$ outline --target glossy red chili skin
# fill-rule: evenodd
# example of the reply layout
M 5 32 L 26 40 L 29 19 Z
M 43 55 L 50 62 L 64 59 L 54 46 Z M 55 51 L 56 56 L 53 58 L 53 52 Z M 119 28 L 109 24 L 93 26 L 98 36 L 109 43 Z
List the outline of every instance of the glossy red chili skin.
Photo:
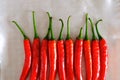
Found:
M 39 38 L 35 38 L 33 42 L 32 49 L 33 53 L 32 64 L 32 69 L 30 77 L 30 80 L 37 80 L 38 74 L 38 72 L 39 68 L 38 70 L 39 66 L 39 61 L 40 47 L 40 39 Z
M 69 80 L 74 80 L 74 75 L 73 62 L 73 54 L 74 56 L 73 52 L 74 54 L 73 46 L 73 42 L 70 38 L 69 40 L 66 40 L 65 43 L 65 49 L 66 53 L 65 58 L 66 58 L 65 62 L 66 70 L 66 79 Z
M 57 43 L 57 67 L 59 78 L 59 80 L 66 80 L 65 69 L 65 54 L 64 45 L 64 41 L 62 40 L 58 40 Z
M 100 73 L 99 80 L 106 80 L 106 75 L 108 64 L 108 52 L 107 51 L 108 49 L 106 41 L 103 39 L 102 38 L 99 42 L 100 52 Z
M 76 80 L 82 80 L 82 76 L 81 65 L 83 50 L 83 40 L 81 39 L 76 39 L 75 44 L 75 52 L 74 56 L 75 54 L 74 59 L 74 64 L 75 74 Z
M 27 77 L 30 70 L 31 64 L 31 59 L 32 55 L 31 46 L 29 39 L 25 39 L 24 41 L 24 45 L 25 55 L 25 59 L 23 68 L 21 76 L 20 75 L 20 80 L 26 80 Z
M 40 68 L 40 78 L 38 79 L 42 80 L 46 80 L 47 70 L 47 60 L 48 46 L 48 40 L 44 39 L 43 38 L 41 45 L 41 51 L 40 55 L 41 53 L 40 58 L 40 62 L 41 60 L 40 65 L 41 63 Z
M 48 43 L 48 48 L 49 60 L 50 70 L 49 75 L 49 79 L 47 80 L 55 80 L 56 73 L 56 69 L 57 63 L 56 64 L 57 60 L 57 54 L 56 45 L 56 41 L 54 40 L 49 40 Z
M 84 40 L 83 45 L 83 49 L 85 58 L 86 72 L 86 76 L 87 80 L 92 80 L 92 63 L 91 50 L 91 44 L 90 40 Z
M 92 40 L 91 45 L 92 59 L 92 80 L 98 80 L 100 68 L 100 54 L 99 45 L 99 41 L 97 40 Z

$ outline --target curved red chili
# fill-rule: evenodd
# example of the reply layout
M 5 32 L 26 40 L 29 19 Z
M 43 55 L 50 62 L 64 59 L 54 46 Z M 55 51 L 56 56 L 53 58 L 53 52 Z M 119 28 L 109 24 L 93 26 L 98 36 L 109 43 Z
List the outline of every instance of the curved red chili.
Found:
M 70 37 L 70 30 L 69 23 L 70 17 L 69 15 L 67 22 L 67 36 L 65 42 L 65 48 L 66 54 L 65 58 L 66 58 L 65 62 L 66 66 L 65 64 L 66 68 L 66 76 L 67 80 L 74 80 L 74 75 L 73 62 L 73 54 L 74 56 L 73 52 L 74 54 L 73 49 L 73 45 L 74 45 L 73 41 Z
M 83 49 L 83 45 L 82 32 L 82 26 L 80 29 L 80 32 L 77 38 L 76 37 L 75 46 L 75 52 L 74 56 L 75 54 L 74 59 L 74 64 L 75 74 L 76 80 L 82 80 L 82 74 L 81 65 L 82 57 Z
M 61 21 L 62 25 L 59 37 L 57 43 L 57 67 L 59 78 L 59 80 L 66 80 L 65 69 L 65 54 L 64 45 L 64 41 L 62 36 L 62 32 L 63 30 L 64 24 L 62 19 L 58 19 Z
M 49 75 L 49 79 L 47 80 L 55 80 L 56 72 L 56 68 L 57 56 L 56 45 L 56 41 L 54 37 L 54 34 L 52 28 L 52 17 L 50 17 L 50 24 L 51 34 L 51 38 L 48 42 L 48 50 L 49 58 L 49 62 L 50 68 L 49 66 L 50 70 Z
M 98 27 L 97 26 L 100 21 L 103 21 L 101 19 L 97 21 L 96 24 L 96 29 L 99 39 L 100 55 L 100 73 L 99 80 L 106 80 L 106 76 L 108 64 L 108 54 L 107 49 L 108 51 L 107 46 L 107 44 L 105 39 L 101 36 L 98 30 Z
M 17 23 L 18 22 L 12 21 L 17 27 L 22 34 L 24 38 L 24 45 L 25 55 L 25 59 L 24 64 L 20 78 L 20 80 L 26 80 L 27 77 L 29 73 L 31 65 L 31 56 L 32 58 L 31 46 L 29 38 L 26 36 L 24 32 L 21 28 Z
M 34 38 L 32 46 L 33 55 L 32 62 L 32 69 L 30 77 L 30 80 L 37 80 L 39 68 L 39 61 L 40 47 L 40 41 L 36 28 L 35 15 L 34 16 L 35 12 L 34 11 L 32 12 L 33 18 L 34 32 Z
M 86 76 L 87 80 L 92 80 L 92 63 L 91 50 L 91 43 L 88 37 L 88 14 L 86 14 L 86 29 L 85 38 L 83 44 L 83 50 L 85 58 L 86 72 Z
M 99 45 L 99 41 L 96 37 L 94 30 L 94 26 L 92 21 L 90 17 L 89 19 L 90 23 L 91 23 L 92 33 L 92 40 L 91 45 L 92 59 L 92 80 L 98 80 L 100 68 L 100 54 Z
M 48 53 L 48 40 L 49 40 L 50 27 L 48 29 L 47 35 L 45 36 L 45 38 L 42 40 L 42 43 L 41 43 L 41 55 L 40 55 L 40 61 L 42 61 L 40 62 L 40 78 L 39 78 L 40 80 L 46 80 L 47 78 L 46 77 L 47 77 L 47 63 L 49 62 L 47 61 L 48 59 L 47 59 L 47 53 Z M 48 14 L 49 15 L 49 13 Z M 50 23 L 50 21 L 49 22 Z M 49 20 L 50 20 L 50 19 Z M 50 25 L 49 26 L 50 26 Z

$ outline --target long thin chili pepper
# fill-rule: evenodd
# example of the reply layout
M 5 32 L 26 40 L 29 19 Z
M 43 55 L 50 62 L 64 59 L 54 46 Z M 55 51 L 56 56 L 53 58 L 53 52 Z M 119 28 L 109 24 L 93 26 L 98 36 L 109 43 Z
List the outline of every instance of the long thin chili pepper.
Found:
M 12 21 L 17 27 L 23 36 L 24 38 L 24 44 L 25 58 L 24 64 L 20 78 L 20 80 L 26 80 L 27 77 L 30 70 L 31 64 L 31 59 L 32 55 L 31 48 L 30 40 L 29 39 L 21 28 L 17 23 L 16 21 Z
M 86 14 L 86 29 L 85 38 L 83 44 L 83 49 L 85 57 L 86 71 L 86 76 L 87 80 L 92 80 L 92 63 L 91 50 L 91 46 L 90 41 L 88 37 L 88 14 Z
M 41 45 L 41 49 L 40 62 L 41 60 L 40 65 L 40 78 L 38 79 L 42 80 L 46 80 L 47 78 L 46 79 L 47 75 L 47 66 L 48 60 L 47 62 L 48 58 L 47 60 L 48 47 L 48 43 L 50 30 L 50 18 L 49 20 L 49 26 L 48 31 L 46 35 L 42 41 Z M 48 15 L 49 17 L 49 13 L 47 13 Z
M 31 70 L 30 80 L 37 80 L 39 68 L 39 61 L 40 47 L 40 41 L 36 28 L 35 14 L 34 10 L 32 13 L 33 18 L 34 32 L 34 38 L 32 46 L 33 55 L 32 62 L 32 72 Z
M 82 76 L 81 65 L 82 58 L 83 48 L 83 44 L 82 31 L 82 26 L 80 29 L 80 32 L 77 38 L 76 37 L 75 46 L 75 54 L 73 55 L 75 55 L 74 59 L 74 63 L 75 73 L 76 80 L 82 80 Z
M 59 80 L 66 80 L 65 71 L 65 54 L 64 45 L 64 41 L 62 36 L 62 32 L 63 30 L 64 24 L 62 19 L 58 19 L 61 21 L 62 25 L 61 29 L 57 43 L 57 63 L 58 61 L 57 65 L 58 69 L 56 70 L 58 70 Z
M 70 17 L 69 15 L 67 22 L 67 36 L 65 41 L 65 45 L 66 57 L 65 55 L 66 61 L 65 59 L 66 63 L 65 61 L 66 66 L 65 64 L 66 68 L 66 76 L 67 80 L 74 80 L 74 76 L 73 63 L 73 54 L 74 56 L 73 51 L 74 53 L 73 48 L 73 41 L 70 37 L 70 28 L 69 23 Z
M 99 45 L 99 41 L 96 36 L 94 30 L 94 26 L 92 21 L 90 17 L 89 19 L 90 23 L 91 23 L 92 33 L 92 38 L 91 47 L 92 61 L 92 80 L 98 80 L 100 68 L 100 52 Z
M 56 69 L 57 55 L 56 46 L 56 42 L 52 28 L 52 17 L 50 17 L 50 24 L 51 34 L 51 38 L 48 42 L 48 47 L 49 61 L 50 66 L 49 79 L 47 80 L 55 80 L 56 73 Z
M 106 41 L 101 35 L 98 30 L 98 27 L 97 26 L 100 21 L 103 21 L 101 19 L 97 21 L 95 25 L 96 25 L 96 30 L 99 38 L 99 42 L 100 54 L 100 73 L 99 80 L 106 80 L 106 75 L 108 64 L 108 52 L 106 51 L 108 51 L 107 47 L 108 49 Z

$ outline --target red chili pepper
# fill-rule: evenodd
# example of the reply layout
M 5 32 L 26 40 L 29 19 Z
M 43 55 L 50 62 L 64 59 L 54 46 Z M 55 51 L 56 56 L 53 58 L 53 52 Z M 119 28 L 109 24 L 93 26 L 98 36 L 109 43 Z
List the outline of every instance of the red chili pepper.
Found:
M 85 38 L 83 44 L 83 49 L 85 57 L 86 73 L 86 76 L 87 80 L 92 80 L 92 63 L 91 50 L 91 46 L 90 41 L 88 37 L 88 14 L 86 14 L 86 29 Z
M 92 21 L 90 17 L 89 19 L 90 23 L 91 23 L 92 33 L 92 40 L 91 45 L 92 59 L 92 80 L 98 80 L 100 68 L 100 52 L 99 45 L 99 41 L 96 37 L 94 30 L 94 26 Z
M 73 54 L 74 56 L 73 51 L 73 41 L 70 37 L 70 30 L 69 23 L 70 17 L 69 15 L 67 22 L 67 36 L 65 41 L 65 45 L 66 57 L 65 55 L 66 60 L 65 65 L 66 63 L 65 67 L 66 65 L 66 76 L 67 80 L 74 80 L 74 76 L 73 65 Z
M 57 63 L 58 61 L 57 65 L 58 69 L 59 80 L 66 80 L 65 71 L 65 54 L 64 45 L 64 41 L 62 36 L 62 32 L 63 30 L 64 24 L 62 19 L 58 19 L 61 21 L 62 25 L 59 37 L 57 43 Z
M 30 70 L 31 64 L 31 59 L 32 55 L 31 48 L 30 40 L 29 39 L 21 28 L 17 23 L 18 22 L 12 21 L 17 27 L 22 34 L 24 38 L 24 45 L 25 55 L 25 59 L 24 64 L 20 78 L 20 80 L 26 80 L 27 77 Z
M 48 30 L 47 34 L 43 40 L 42 41 L 41 45 L 41 49 L 40 62 L 41 60 L 40 65 L 41 63 L 40 68 L 40 76 L 39 80 L 46 80 L 47 74 L 47 66 L 48 60 L 47 62 L 48 58 L 47 60 L 48 47 L 48 42 L 49 38 L 50 28 L 48 28 Z M 49 12 L 48 15 L 49 17 Z M 49 20 L 50 20 L 50 19 L 49 18 Z M 50 24 L 50 21 L 49 22 Z M 50 26 L 50 25 L 49 24 L 49 26 Z
M 108 51 L 107 46 L 107 44 L 105 39 L 101 36 L 98 30 L 98 27 L 97 26 L 100 21 L 103 21 L 101 19 L 97 21 L 96 24 L 96 29 L 99 39 L 100 55 L 100 73 L 99 80 L 105 80 L 106 79 L 106 75 L 108 64 L 108 54 L 107 49 Z
M 50 66 L 49 79 L 47 80 L 55 80 L 56 72 L 56 68 L 57 56 L 56 45 L 56 41 L 54 37 L 54 34 L 52 28 L 52 17 L 50 17 L 50 24 L 51 34 L 51 38 L 48 42 L 48 47 L 49 61 Z
M 82 80 L 82 76 L 81 65 L 82 58 L 83 48 L 83 44 L 82 31 L 82 26 L 80 29 L 80 32 L 77 38 L 76 37 L 75 46 L 75 51 L 74 64 L 75 72 L 76 80 Z
M 35 12 L 34 11 L 32 12 L 33 18 L 34 32 L 34 39 L 32 47 L 33 54 L 32 63 L 32 69 L 30 77 L 30 80 L 37 80 L 39 68 L 39 61 L 40 47 L 40 41 L 36 28 L 35 15 L 34 16 Z

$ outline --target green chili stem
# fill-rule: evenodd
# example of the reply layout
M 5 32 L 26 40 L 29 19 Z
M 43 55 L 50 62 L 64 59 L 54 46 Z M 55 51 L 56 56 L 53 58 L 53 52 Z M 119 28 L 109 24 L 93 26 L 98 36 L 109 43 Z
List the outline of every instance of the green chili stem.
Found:
M 47 14 L 49 18 L 49 24 L 48 31 L 45 37 L 43 38 L 46 39 L 48 40 L 49 38 L 49 34 L 51 30 L 50 28 L 51 24 L 51 21 L 49 12 L 47 12 Z
M 86 15 L 86 29 L 85 36 L 85 40 L 89 40 L 88 35 L 88 12 Z
M 91 24 L 92 32 L 92 36 L 93 40 L 96 40 L 97 39 L 95 33 L 94 29 L 94 25 L 90 17 L 89 20 Z
M 67 22 L 67 35 L 66 40 L 69 40 L 70 38 L 70 27 L 69 23 L 71 15 L 70 17 L 69 15 Z
M 35 14 L 35 13 L 36 12 L 32 11 L 33 20 L 34 32 L 34 38 L 39 38 L 36 27 Z
M 52 27 L 52 17 L 50 17 L 50 24 L 51 36 L 51 40 L 55 40 L 55 39 Z
M 46 12 L 49 18 L 51 17 L 49 12 Z
M 49 18 L 49 29 L 51 25 L 51 22 L 50 17 L 51 17 L 49 12 L 46 12 Z
M 83 28 L 81 26 L 79 34 L 77 38 L 78 39 L 82 39 L 82 32 Z
M 48 40 L 49 38 L 50 29 L 48 27 L 48 31 L 45 37 L 43 38 L 46 39 Z
M 18 24 L 16 21 L 11 21 L 14 23 L 21 33 L 23 35 L 24 39 L 28 39 L 28 38 L 25 33 L 22 29 Z
M 64 26 L 63 20 L 61 19 L 58 20 L 61 21 L 62 24 L 59 36 L 58 40 L 62 40 L 63 39 L 62 34 Z
M 103 38 L 99 32 L 98 27 L 98 23 L 102 21 L 102 19 L 101 19 L 97 21 L 95 25 L 96 27 L 97 34 L 99 39 L 103 39 Z

